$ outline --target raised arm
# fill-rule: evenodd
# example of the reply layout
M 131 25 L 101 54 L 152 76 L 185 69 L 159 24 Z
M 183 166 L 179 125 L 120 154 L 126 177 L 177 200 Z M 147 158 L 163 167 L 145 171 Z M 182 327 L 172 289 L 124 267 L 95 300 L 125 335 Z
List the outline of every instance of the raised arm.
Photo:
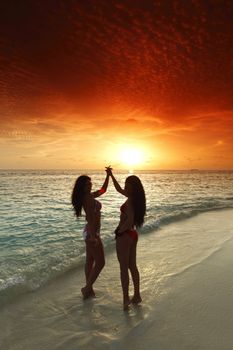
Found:
M 115 189 L 120 193 L 125 196 L 127 196 L 127 195 L 124 189 L 122 189 L 118 182 L 112 173 L 111 169 L 109 172 L 111 177 L 112 178 Z
M 99 190 L 96 191 L 91 193 L 94 198 L 96 198 L 100 196 L 106 192 L 109 182 L 109 179 L 110 175 L 108 171 L 106 170 L 106 177 L 102 186 Z M 105 168 L 107 169 L 109 168 Z

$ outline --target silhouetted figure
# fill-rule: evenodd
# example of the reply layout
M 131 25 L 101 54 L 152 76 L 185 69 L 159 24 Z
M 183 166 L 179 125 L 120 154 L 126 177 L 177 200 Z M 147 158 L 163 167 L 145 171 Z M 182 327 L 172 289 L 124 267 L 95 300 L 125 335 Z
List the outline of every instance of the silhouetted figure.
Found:
M 126 178 L 124 190 L 122 189 L 112 173 L 111 168 L 108 168 L 107 171 L 112 178 L 115 187 L 117 191 L 127 197 L 128 197 L 124 204 L 120 208 L 121 212 L 119 225 L 115 231 L 116 237 L 116 247 L 117 255 L 120 266 L 121 281 L 123 293 L 123 309 L 127 310 L 130 303 L 138 304 L 142 301 L 140 293 L 140 277 L 136 261 L 136 252 L 138 237 L 136 229 L 142 226 L 144 222 L 144 218 L 146 210 L 146 202 L 144 189 L 140 180 L 138 177 L 133 175 Z M 129 297 L 129 274 L 128 270 L 130 270 L 134 287 L 134 294 L 131 301 Z
M 109 168 L 106 168 L 107 174 L 103 185 L 99 191 L 91 192 L 92 187 L 91 178 L 85 175 L 78 177 L 75 183 L 72 194 L 72 202 L 77 218 L 79 218 L 83 208 L 86 215 L 86 220 L 87 222 L 83 232 L 84 239 L 86 244 L 86 260 L 85 267 L 86 285 L 81 289 L 84 299 L 95 295 L 93 288 L 93 285 L 99 275 L 105 264 L 105 261 L 103 245 L 100 237 L 101 217 L 101 203 L 95 199 L 105 193 L 107 189 L 109 181 Z

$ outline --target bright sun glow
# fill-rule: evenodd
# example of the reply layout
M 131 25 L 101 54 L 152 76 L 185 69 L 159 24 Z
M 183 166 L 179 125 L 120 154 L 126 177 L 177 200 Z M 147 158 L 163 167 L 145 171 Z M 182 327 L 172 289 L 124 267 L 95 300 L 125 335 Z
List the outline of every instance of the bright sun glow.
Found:
M 124 148 L 126 149 L 122 149 L 120 153 L 120 159 L 123 164 L 133 167 L 131 166 L 141 165 L 139 164 L 143 163 L 143 153 L 141 150 L 132 148 Z
M 126 169 L 130 171 L 147 169 L 149 163 L 154 155 L 151 154 L 151 149 L 147 145 L 142 143 L 136 142 L 124 143 L 116 142 L 112 147 L 107 150 L 109 154 L 108 157 L 114 169 Z

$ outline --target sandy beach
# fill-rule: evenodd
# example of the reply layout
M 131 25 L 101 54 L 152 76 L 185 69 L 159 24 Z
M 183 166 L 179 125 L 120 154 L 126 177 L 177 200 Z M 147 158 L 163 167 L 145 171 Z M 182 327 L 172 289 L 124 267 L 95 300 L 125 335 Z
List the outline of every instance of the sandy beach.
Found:
M 0 350 L 233 350 L 233 79 L 232 58 L 233 54 L 233 0 L 52 0 L 18 0 L 12 1 L 2 0 L 1 4 L 0 67 Z M 119 264 L 116 253 L 115 232 L 120 234 L 138 227 L 138 246 L 136 232 L 130 232 L 117 241 L 125 303 L 124 311 Z M 93 242 L 85 242 L 85 238 L 100 235 L 104 250 Z M 128 288 L 127 263 L 133 272 L 135 291 L 131 280 Z M 138 268 L 140 275 L 140 292 L 138 286 Z M 142 299 L 140 306 L 131 304 Z
M 128 312 L 123 312 L 118 262 L 113 247 L 106 252 L 106 267 L 96 283 L 96 298 L 83 301 L 79 290 L 85 281 L 82 269 L 76 269 L 37 291 L 23 296 L 5 306 L 0 312 L 0 347 L 5 350 L 88 349 L 127 349 L 130 343 L 130 348 L 139 349 L 180 350 L 184 349 L 217 350 L 232 350 L 233 338 L 232 334 L 233 320 L 233 292 L 232 275 L 233 267 L 233 209 L 202 213 L 192 218 L 169 224 L 156 232 L 141 235 L 138 246 L 138 263 L 141 275 L 141 287 L 143 302 L 141 306 L 132 306 Z

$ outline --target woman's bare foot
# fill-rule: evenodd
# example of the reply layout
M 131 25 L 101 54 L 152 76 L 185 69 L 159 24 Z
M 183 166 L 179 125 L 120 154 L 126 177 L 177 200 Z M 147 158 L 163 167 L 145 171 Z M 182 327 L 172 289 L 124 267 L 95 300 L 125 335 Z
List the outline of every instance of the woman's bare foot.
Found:
M 129 309 L 129 306 L 131 302 L 132 301 L 128 298 L 129 299 L 124 300 L 123 305 L 123 310 L 125 311 Z
M 86 286 L 87 287 L 83 287 L 81 290 L 81 291 L 83 295 L 83 299 L 87 299 L 92 296 L 92 289 L 90 289 Z
M 135 294 L 131 300 L 131 303 L 136 304 L 138 304 L 142 302 L 142 299 L 140 295 L 138 295 L 136 296 Z

